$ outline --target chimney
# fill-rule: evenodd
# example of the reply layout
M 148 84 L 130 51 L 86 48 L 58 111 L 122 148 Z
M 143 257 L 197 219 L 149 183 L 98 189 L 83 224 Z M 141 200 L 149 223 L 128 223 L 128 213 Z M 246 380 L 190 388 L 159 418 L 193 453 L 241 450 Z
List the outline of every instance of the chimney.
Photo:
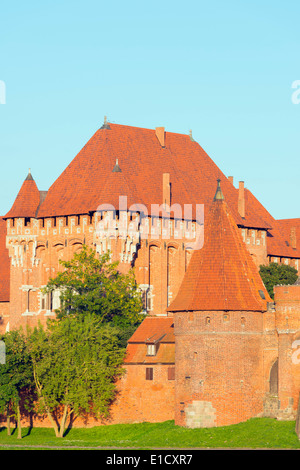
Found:
M 163 206 L 165 210 L 169 210 L 171 203 L 171 191 L 170 178 L 170 174 L 168 173 L 163 173 Z
M 245 198 L 244 185 L 244 181 L 240 181 L 239 183 L 239 187 L 238 204 L 238 211 L 239 213 L 242 218 L 245 218 Z
M 290 232 L 290 244 L 293 249 L 296 249 L 297 247 L 297 240 L 296 231 L 296 227 L 291 227 Z
M 161 146 L 164 147 L 165 147 L 165 128 L 163 127 L 156 127 L 155 132 L 157 137 L 159 141 Z
M 228 176 L 228 179 L 231 183 L 233 185 L 234 180 L 233 176 Z

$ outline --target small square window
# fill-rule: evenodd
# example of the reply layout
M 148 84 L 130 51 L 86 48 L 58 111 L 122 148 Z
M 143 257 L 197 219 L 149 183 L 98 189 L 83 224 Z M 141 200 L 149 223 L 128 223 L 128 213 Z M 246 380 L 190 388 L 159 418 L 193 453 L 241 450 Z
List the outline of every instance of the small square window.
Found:
M 175 367 L 169 367 L 168 370 L 168 380 L 175 380 Z
M 146 380 L 153 380 L 153 368 L 146 368 Z

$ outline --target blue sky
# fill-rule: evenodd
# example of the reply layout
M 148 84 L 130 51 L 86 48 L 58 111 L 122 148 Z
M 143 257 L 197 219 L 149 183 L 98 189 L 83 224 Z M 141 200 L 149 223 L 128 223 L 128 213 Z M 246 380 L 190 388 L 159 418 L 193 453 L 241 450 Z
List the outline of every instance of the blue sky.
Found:
M 102 124 L 105 114 L 111 122 L 149 128 L 165 125 L 166 131 L 186 133 L 192 128 L 194 137 L 226 175 L 233 175 L 236 183 L 241 179 L 276 219 L 299 217 L 300 155 L 300 104 L 292 103 L 293 82 L 300 79 L 300 1 L 254 0 L 250 2 L 234 1 L 140 1 L 31 1 L 18 1 L 2 2 L 0 25 L 0 79 L 6 86 L 6 104 L 0 104 L 0 155 L 1 159 L 0 214 L 4 214 L 9 210 L 30 167 L 40 190 L 47 190 L 87 141 Z

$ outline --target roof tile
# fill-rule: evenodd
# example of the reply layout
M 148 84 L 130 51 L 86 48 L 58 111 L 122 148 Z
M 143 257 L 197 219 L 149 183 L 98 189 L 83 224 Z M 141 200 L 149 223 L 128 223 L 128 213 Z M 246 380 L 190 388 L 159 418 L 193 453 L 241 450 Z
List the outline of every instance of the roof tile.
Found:
M 3 217 L 8 218 L 13 218 L 17 217 L 28 218 L 32 218 L 36 216 L 37 211 L 40 204 L 40 193 L 35 182 L 30 172 L 24 181 L 12 207 L 8 213 Z
M 215 199 L 205 222 L 204 229 L 204 244 L 202 249 L 194 250 L 187 270 L 177 296 L 168 308 L 168 312 L 181 311 L 231 310 L 244 311 L 266 311 L 267 303 L 271 301 L 256 267 L 245 245 L 225 200 Z M 264 294 L 265 300 L 260 296 L 260 291 Z

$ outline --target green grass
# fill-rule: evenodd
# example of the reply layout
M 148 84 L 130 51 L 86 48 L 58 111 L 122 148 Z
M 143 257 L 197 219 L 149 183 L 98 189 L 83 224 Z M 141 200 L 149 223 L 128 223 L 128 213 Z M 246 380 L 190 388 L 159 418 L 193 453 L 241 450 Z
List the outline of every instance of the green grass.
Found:
M 4 445 L 15 446 L 22 446 L 22 448 L 29 448 L 29 446 L 56 447 L 64 446 L 68 447 L 111 448 L 115 449 L 120 448 L 158 449 L 165 448 L 271 448 L 300 449 L 300 442 L 295 432 L 295 421 L 279 421 L 269 418 L 256 418 L 240 424 L 223 427 L 199 429 L 188 429 L 174 425 L 174 421 L 168 421 L 161 423 L 148 423 L 111 425 L 88 428 L 73 428 L 61 439 L 55 437 L 54 432 L 51 428 L 39 428 L 23 429 L 22 434 L 22 439 L 17 439 L 16 430 L 12 436 L 7 436 L 6 428 L 0 428 L 0 449 L 5 449 Z

